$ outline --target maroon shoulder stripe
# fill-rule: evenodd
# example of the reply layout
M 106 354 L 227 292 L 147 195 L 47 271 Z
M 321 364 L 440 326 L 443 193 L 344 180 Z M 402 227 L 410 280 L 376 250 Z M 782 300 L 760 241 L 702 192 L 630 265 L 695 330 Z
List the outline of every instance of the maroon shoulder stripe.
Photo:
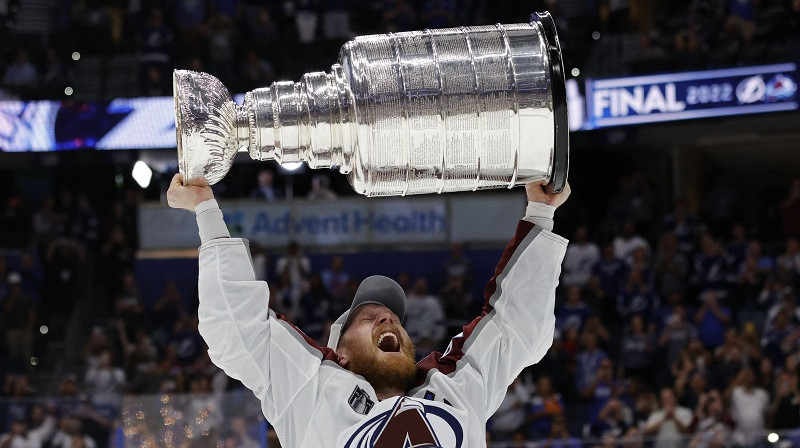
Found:
M 441 352 L 433 352 L 417 363 L 417 375 L 415 387 L 424 384 L 428 371 L 434 368 L 445 374 L 449 374 L 455 371 L 457 362 L 464 356 L 463 347 L 465 342 L 470 336 L 481 320 L 494 309 L 489 302 L 497 287 L 496 280 L 503 271 L 516 250 L 533 228 L 534 224 L 525 220 L 520 220 L 515 233 L 507 245 L 495 270 L 494 275 L 488 283 L 484 292 L 485 301 L 481 314 L 462 328 L 462 334 L 451 339 L 449 351 L 444 357 Z
M 333 361 L 338 363 L 338 357 L 334 351 L 328 347 L 322 347 L 315 341 L 309 337 L 300 329 L 290 321 L 283 315 L 272 310 L 275 314 L 277 319 L 286 323 L 298 333 L 303 339 L 309 347 L 318 350 L 322 356 L 322 361 L 328 360 Z

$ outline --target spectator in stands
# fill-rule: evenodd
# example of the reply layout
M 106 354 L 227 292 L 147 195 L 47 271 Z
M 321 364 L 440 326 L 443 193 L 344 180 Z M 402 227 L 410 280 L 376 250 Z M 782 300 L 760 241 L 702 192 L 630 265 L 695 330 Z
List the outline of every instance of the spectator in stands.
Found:
M 679 250 L 678 240 L 675 234 L 671 232 L 664 232 L 661 236 L 655 263 L 655 279 L 657 291 L 661 297 L 669 297 L 672 293 L 685 294 L 685 286 L 689 265 L 687 255 Z
M 538 441 L 536 446 L 544 448 L 579 448 L 583 445 L 580 440 L 570 435 L 567 429 L 566 418 L 563 416 L 556 416 L 553 420 L 550 433 L 544 438 Z
M 43 303 L 41 309 L 45 312 L 50 323 L 51 332 L 56 335 L 61 335 L 71 314 L 74 305 L 80 298 L 82 276 L 85 257 L 85 250 L 74 238 L 59 238 L 52 241 L 46 250 L 44 266 L 45 280 L 43 291 Z
M 800 290 L 800 240 L 796 237 L 792 237 L 787 240 L 784 253 L 779 256 L 776 263 L 777 273 L 777 277 L 786 279 L 787 283 L 792 286 L 794 290 Z
M 0 297 L 0 321 L 5 330 L 6 352 L 9 358 L 19 361 L 29 359 L 32 350 L 33 336 L 33 330 L 37 316 L 36 308 L 22 288 L 22 277 L 17 271 L 10 271 L 7 278 L 7 291 L 4 297 Z
M 407 296 L 407 305 L 405 321 L 404 325 L 409 336 L 416 346 L 416 357 L 421 360 L 434 350 L 439 348 L 445 335 L 445 317 L 443 307 L 440 298 L 429 293 L 427 279 L 420 277 L 415 280 L 413 285 Z
M 156 345 L 144 329 L 140 329 L 136 332 L 135 339 L 131 340 L 128 339 L 126 329 L 123 321 L 117 321 L 117 332 L 123 356 L 123 367 L 130 384 L 130 390 L 135 393 L 155 393 L 159 391 L 157 385 L 158 378 L 153 375 L 157 365 L 158 350 Z
M 294 289 L 303 290 L 311 273 L 311 263 L 309 258 L 303 252 L 297 242 L 291 241 L 287 246 L 286 253 L 277 260 L 275 270 L 276 274 L 279 278 L 283 275 L 287 275 L 290 286 Z
M 708 226 L 710 231 L 715 237 L 720 238 L 727 233 L 730 227 L 734 216 L 736 200 L 736 192 L 729 185 L 724 176 L 719 175 L 715 178 L 714 185 L 706 194 L 704 201 L 705 222 Z
M 611 381 L 613 372 L 601 370 L 607 368 L 603 361 L 608 360 L 607 354 L 599 348 L 597 335 L 593 333 L 585 333 L 582 338 L 583 344 L 582 350 L 576 356 L 576 370 L 575 374 L 576 388 L 586 400 L 594 396 L 595 389 L 599 381 Z M 601 373 L 608 373 L 610 376 L 601 376 Z
M 43 202 L 41 207 L 34 213 L 32 221 L 35 240 L 39 249 L 44 250 L 59 234 L 62 217 L 56 210 L 55 204 L 55 200 L 52 196 L 48 196 Z
M 230 20 L 236 22 L 240 20 L 245 10 L 243 0 L 211 0 L 209 3 L 211 14 L 215 13 L 222 14 Z
M 38 307 L 41 303 L 41 291 L 43 280 L 43 274 L 41 268 L 33 254 L 30 251 L 26 250 L 20 253 L 19 266 L 18 272 L 21 278 L 21 287 L 23 294 L 29 298 L 33 306 Z
M 653 362 L 653 357 L 655 350 L 655 344 L 653 340 L 652 334 L 647 331 L 644 319 L 641 315 L 635 315 L 632 319 L 628 330 L 622 337 L 620 344 L 620 366 L 624 371 L 624 376 L 628 378 L 634 377 L 640 379 L 652 378 L 652 373 L 650 369 Z
M 319 200 L 326 201 L 338 199 L 338 194 L 330 188 L 330 178 L 325 174 L 315 174 L 311 180 L 311 190 L 307 196 L 307 200 Z
M 615 302 L 623 282 L 628 276 L 626 263 L 616 256 L 614 250 L 613 245 L 611 243 L 603 245 L 603 258 L 594 266 L 593 275 L 597 282 L 597 284 L 603 292 L 603 296 L 610 302 Z
M 31 442 L 31 448 L 43 448 L 47 445 L 55 433 L 57 421 L 53 414 L 55 410 L 51 402 L 46 409 L 45 405 L 36 404 L 31 407 L 29 417 L 29 428 L 27 431 L 27 439 Z
M 707 381 L 705 374 L 701 371 L 696 369 L 696 365 L 693 361 L 692 363 L 686 363 L 687 369 L 684 369 L 675 380 L 674 391 L 680 405 L 684 406 L 689 409 L 695 409 L 699 402 L 701 396 L 706 393 Z
M 575 235 L 568 248 L 562 266 L 562 275 L 561 284 L 567 286 L 574 286 L 585 287 L 591 277 L 594 267 L 600 260 L 600 252 L 598 247 L 595 243 L 588 240 L 588 230 L 585 225 L 581 225 L 575 230 Z
M 275 47 L 280 41 L 280 32 L 267 6 L 259 5 L 245 5 L 246 12 L 244 17 L 248 38 L 259 55 L 267 56 L 271 58 L 277 55 Z M 265 82 L 258 87 L 267 86 Z
M 69 416 L 62 418 L 58 429 L 53 437 L 51 444 L 51 448 L 95 448 L 97 445 L 94 439 L 84 432 L 81 421 L 76 417 Z
M 241 85 L 241 90 L 245 91 L 268 86 L 277 78 L 273 66 L 267 60 L 260 56 L 254 48 L 248 48 L 244 55 L 244 58 L 241 64 L 238 77 Z
M 114 304 L 114 313 L 115 317 L 125 322 L 129 338 L 133 338 L 137 330 L 141 328 L 148 328 L 149 324 L 149 317 L 146 315 L 144 303 L 136 280 L 132 272 L 125 272 L 122 277 L 122 287 L 120 293 L 115 297 Z
M 782 372 L 778 375 L 773 392 L 773 398 L 768 409 L 769 423 L 769 428 L 782 429 L 796 428 L 800 427 L 800 391 L 798 388 L 797 373 L 793 372 Z
M 90 365 L 87 369 L 84 379 L 84 387 L 94 406 L 101 407 L 110 407 L 115 409 L 119 409 L 121 402 L 121 395 L 126 387 L 126 379 L 125 372 L 120 368 L 114 365 L 111 350 L 107 349 L 102 351 L 98 357 L 96 365 Z
M 617 300 L 617 309 L 621 317 L 626 324 L 630 324 L 630 319 L 635 315 L 641 315 L 648 323 L 653 313 L 659 305 L 659 299 L 650 285 L 647 284 L 640 271 L 636 270 L 630 270 L 625 288 L 619 294 Z
M 724 254 L 726 261 L 726 267 L 729 272 L 735 275 L 737 274 L 746 255 L 749 242 L 747 235 L 745 226 L 741 223 L 736 223 L 732 225 L 730 233 L 730 239 L 725 246 Z
M 728 12 L 724 24 L 725 37 L 729 40 L 728 52 L 733 55 L 748 47 L 752 41 L 756 31 L 756 25 L 755 21 L 756 9 L 753 0 L 728 0 Z
M 755 386 L 756 378 L 752 367 L 745 365 L 728 387 L 725 393 L 726 397 L 730 404 L 731 417 L 736 424 L 732 437 L 734 444 L 740 446 L 755 446 L 763 437 L 769 402 L 769 394 L 764 390 Z
M 96 251 L 99 235 L 100 222 L 97 214 L 91 204 L 88 197 L 85 193 L 79 194 L 76 202 L 76 206 L 71 223 L 70 235 L 74 237 L 87 249 L 87 253 L 93 256 Z
M 796 178 L 790 183 L 788 195 L 780 202 L 781 222 L 784 237 L 800 237 L 800 178 Z
M 564 331 L 569 328 L 575 328 L 579 331 L 583 331 L 585 323 L 592 314 L 593 316 L 593 310 L 582 300 L 581 289 L 577 286 L 570 286 L 566 288 L 565 297 L 565 302 L 561 305 L 557 307 L 555 311 L 556 323 L 561 330 Z
M 309 281 L 308 290 L 302 294 L 300 301 L 303 312 L 300 320 L 296 321 L 296 325 L 300 328 L 310 337 L 314 340 L 322 343 L 327 340 L 326 330 L 329 323 L 334 320 L 334 317 L 340 315 L 339 310 L 342 312 L 347 309 L 343 299 L 335 302 L 339 306 L 334 309 L 334 301 L 332 301 L 328 291 L 324 286 L 321 275 L 315 272 L 310 275 Z
M 144 69 L 143 75 L 140 80 L 141 95 L 151 97 L 169 96 L 167 95 L 171 92 L 166 69 L 157 65 L 146 65 Z
M 197 372 L 199 367 L 202 366 L 207 358 L 206 346 L 198 331 L 198 319 L 196 315 L 184 314 L 175 324 L 170 338 L 167 344 L 174 349 L 175 357 L 177 361 L 177 365 L 185 372 Z
M 70 83 L 71 74 L 63 62 L 54 48 L 48 47 L 45 51 L 45 60 L 41 80 L 40 93 L 45 98 L 59 98 L 64 94 L 64 90 Z
M 695 323 L 698 327 L 698 337 L 707 349 L 712 350 L 724 343 L 726 330 L 731 323 L 732 315 L 730 309 L 720 304 L 719 304 L 717 291 L 709 290 L 701 296 L 701 306 L 696 313 L 694 318 Z
M 446 278 L 450 276 L 455 276 L 462 277 L 466 283 L 468 283 L 471 275 L 471 261 L 464 253 L 465 246 L 463 242 L 453 242 L 449 248 L 449 257 L 443 264 L 442 269 L 443 273 L 442 277 Z
M 97 274 L 101 284 L 105 287 L 105 293 L 111 297 L 116 297 L 123 292 L 123 281 L 126 272 L 130 271 L 134 266 L 134 249 L 125 237 L 122 226 L 116 225 L 106 234 L 98 252 Z
M 723 297 L 727 296 L 725 272 L 725 260 L 719 243 L 710 235 L 706 233 L 701 236 L 701 252 L 694 256 L 694 274 L 692 278 L 692 282 L 698 289 L 702 293 L 709 291 L 713 291 L 719 296 Z
M 684 437 L 692 431 L 691 425 L 693 418 L 693 414 L 691 410 L 678 405 L 675 395 L 671 388 L 663 388 L 660 393 L 661 401 L 661 408 L 651 414 L 644 430 L 645 436 L 655 436 L 654 448 L 659 448 L 680 447 L 685 445 Z
M 466 324 L 475 314 L 475 309 L 478 305 L 466 285 L 466 276 L 462 275 L 452 274 L 447 276 L 439 295 L 441 297 L 447 322 L 448 330 L 447 334 L 457 334 L 462 326 Z
M 139 49 L 139 56 L 143 71 L 148 67 L 154 65 L 165 69 L 169 66 L 171 59 L 171 47 L 173 39 L 173 35 L 172 31 L 165 22 L 163 9 L 157 7 L 153 7 L 148 12 L 142 29 L 137 38 Z
M 196 374 L 191 380 L 189 401 L 185 411 L 188 417 L 188 423 L 187 432 L 193 435 L 194 440 L 192 446 L 213 448 L 217 446 L 217 439 L 224 423 L 223 404 L 224 393 L 229 379 L 220 369 L 214 369 L 213 376 L 202 374 Z
M 623 229 L 622 234 L 615 237 L 613 241 L 614 257 L 624 261 L 629 264 L 632 262 L 632 254 L 637 247 L 644 247 L 649 254 L 650 250 L 649 243 L 641 236 L 636 231 L 636 224 L 631 220 L 626 220 L 623 225 Z
M 226 14 L 219 12 L 212 12 L 209 19 L 205 25 L 208 46 L 207 51 L 209 66 L 209 71 L 220 79 L 224 84 L 231 85 L 236 85 L 237 77 L 235 56 L 239 37 L 238 30 L 233 21 Z
M 680 250 L 688 255 L 694 252 L 696 244 L 696 221 L 693 215 L 689 213 L 686 204 L 682 201 L 676 201 L 672 213 L 665 216 L 663 220 L 663 226 L 665 231 L 669 231 L 675 234 L 678 239 Z
M 553 342 L 545 355 L 539 363 L 523 372 L 523 375 L 546 376 L 550 378 L 553 385 L 554 390 L 563 396 L 571 398 L 573 394 L 574 383 L 572 381 L 574 367 L 573 362 L 574 360 L 564 349 L 560 330 L 556 329 Z M 526 380 L 526 383 L 533 384 L 533 381 Z
M 504 442 L 525 440 L 526 436 L 526 423 L 528 416 L 528 408 L 531 403 L 531 392 L 518 376 L 508 387 L 506 394 L 503 400 L 497 410 L 492 416 L 487 423 L 490 429 L 491 437 L 493 442 Z
M 696 426 L 693 435 L 688 444 L 689 448 L 723 448 L 729 445 L 730 432 L 728 422 L 725 413 L 724 403 L 718 390 L 713 389 L 707 393 L 701 395 L 698 401 L 695 411 Z
M 421 7 L 420 16 L 423 27 L 432 29 L 445 28 L 455 26 L 455 22 L 457 6 L 455 1 L 451 0 L 424 0 Z
M 670 366 L 678 359 L 682 350 L 693 340 L 697 337 L 697 329 L 692 323 L 687 320 L 685 305 L 679 303 L 674 305 L 672 314 L 666 320 L 667 324 L 663 329 L 659 338 L 659 345 L 664 351 L 664 359 L 665 365 Z
M 11 422 L 9 431 L 2 434 L 0 434 L 0 448 L 22 448 L 33 447 L 35 442 L 28 430 L 27 420 L 23 419 L 15 419 Z
M 208 13 L 207 9 L 206 2 L 201 0 L 178 0 L 172 3 L 173 10 L 172 15 L 178 28 L 180 39 L 184 44 L 192 45 L 196 45 L 201 41 L 203 34 L 203 26 Z
M 262 199 L 271 202 L 279 199 L 279 195 L 273 184 L 274 184 L 274 174 L 270 171 L 265 169 L 258 172 L 257 181 L 257 187 L 250 192 L 250 198 L 257 199 Z
M 529 417 L 530 425 L 530 433 L 527 440 L 534 440 L 545 437 L 551 433 L 554 419 L 564 415 L 566 405 L 561 396 L 558 392 L 554 390 L 550 377 L 542 374 L 537 381 L 536 393 L 533 396 L 530 405 L 530 413 Z
M 351 22 L 350 11 L 351 3 L 344 0 L 331 0 L 322 3 L 322 35 L 325 41 L 329 42 L 328 46 L 330 50 L 336 50 L 341 44 L 355 36 L 351 28 Z
M 336 255 L 331 258 L 330 266 L 322 271 L 322 282 L 330 297 L 337 301 L 344 301 L 347 294 L 347 289 L 350 278 L 350 275 L 344 270 L 344 260 L 342 256 Z
M 19 48 L 15 54 L 13 62 L 9 65 L 4 74 L 2 80 L 2 84 L 8 87 L 15 88 L 18 92 L 27 97 L 32 94 L 34 89 L 38 87 L 39 79 L 39 74 L 36 68 L 30 59 L 29 52 L 23 48 Z
M 165 283 L 163 291 L 160 298 L 152 307 L 149 314 L 151 318 L 148 328 L 150 333 L 159 346 L 164 346 L 174 325 L 185 312 L 181 294 L 175 281 L 172 278 Z
M 383 3 L 383 21 L 386 27 L 387 32 L 411 31 L 417 29 L 417 16 L 415 10 L 408 0 L 388 0 Z
M 589 432 L 593 437 L 602 438 L 611 436 L 617 439 L 621 438 L 633 424 L 633 417 L 630 408 L 621 400 L 617 398 L 610 398 L 599 412 L 597 419 L 590 426 Z
M 234 417 L 230 419 L 230 434 L 225 442 L 225 447 L 246 448 L 261 448 L 259 441 L 254 438 L 250 433 L 245 419 L 241 417 Z M 267 446 L 273 446 L 270 442 Z

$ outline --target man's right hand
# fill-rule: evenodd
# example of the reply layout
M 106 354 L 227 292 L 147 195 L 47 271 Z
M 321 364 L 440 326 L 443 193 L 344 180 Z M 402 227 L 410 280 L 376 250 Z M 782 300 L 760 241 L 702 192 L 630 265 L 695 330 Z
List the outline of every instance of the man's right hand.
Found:
M 185 187 L 183 184 L 183 174 L 177 173 L 172 179 L 167 194 L 167 202 L 170 207 L 185 209 L 194 212 L 197 205 L 207 200 L 214 198 L 213 193 L 206 179 L 200 178 L 190 179 Z

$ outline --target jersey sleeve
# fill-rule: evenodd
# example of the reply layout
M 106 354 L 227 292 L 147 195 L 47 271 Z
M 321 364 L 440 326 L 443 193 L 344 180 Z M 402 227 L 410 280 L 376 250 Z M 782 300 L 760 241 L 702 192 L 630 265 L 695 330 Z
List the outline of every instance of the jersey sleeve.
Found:
M 462 333 L 453 338 L 444 354 L 434 353 L 418 364 L 423 370 L 436 369 L 482 390 L 485 400 L 486 419 L 492 415 L 504 398 L 508 386 L 524 368 L 541 360 L 552 343 L 555 324 L 554 308 L 555 302 L 555 291 L 560 273 L 560 266 L 566 250 L 567 240 L 526 220 L 521 220 L 516 232 L 506 248 L 492 278 L 486 287 L 484 308 L 481 315 L 464 327 Z
M 268 308 L 269 294 L 267 283 L 256 280 L 247 242 L 237 238 L 217 238 L 201 245 L 199 256 L 199 330 L 208 346 L 210 359 L 228 375 L 240 381 L 260 399 L 265 417 L 274 424 L 299 392 L 316 377 L 323 359 L 334 355 L 330 349 L 322 349 L 279 315 Z

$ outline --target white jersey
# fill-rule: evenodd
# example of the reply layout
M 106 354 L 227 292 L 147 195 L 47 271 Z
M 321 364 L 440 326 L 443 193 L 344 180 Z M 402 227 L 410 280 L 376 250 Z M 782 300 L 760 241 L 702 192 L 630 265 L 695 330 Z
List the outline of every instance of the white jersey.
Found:
M 483 312 L 452 339 L 444 353 L 434 352 L 417 364 L 417 385 L 405 396 L 379 400 L 370 384 L 362 377 L 338 366 L 334 350 L 318 345 L 285 319 L 268 308 L 268 286 L 262 281 L 257 281 L 250 258 L 247 241 L 235 238 L 205 239 L 199 254 L 199 330 L 208 345 L 210 359 L 232 377 L 239 380 L 260 398 L 263 414 L 275 429 L 283 447 L 322 447 L 373 448 L 429 445 L 452 448 L 485 446 L 485 424 L 504 399 L 507 387 L 523 368 L 539 361 L 551 345 L 555 323 L 554 313 L 555 291 L 567 240 L 522 219 L 486 289 Z M 200 236 L 209 234 L 200 223 Z

